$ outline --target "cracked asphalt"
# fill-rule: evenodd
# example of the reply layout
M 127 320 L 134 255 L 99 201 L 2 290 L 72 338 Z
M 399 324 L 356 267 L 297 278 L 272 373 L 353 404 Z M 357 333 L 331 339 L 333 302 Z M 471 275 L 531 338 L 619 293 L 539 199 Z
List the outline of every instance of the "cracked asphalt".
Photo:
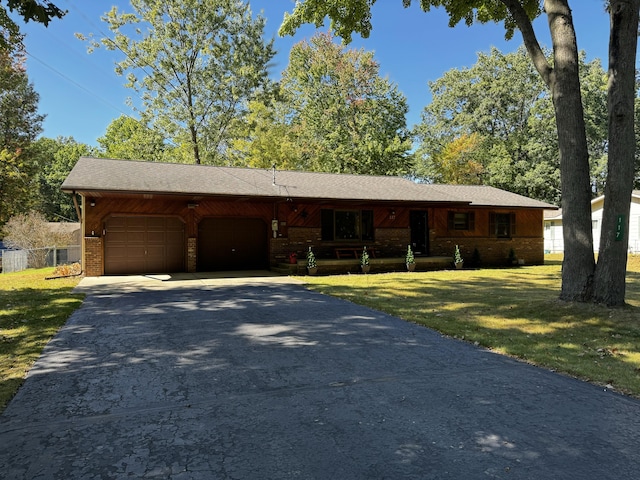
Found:
M 86 300 L 44 350 L 24 384 L 0 418 L 0 478 L 9 479 L 385 479 L 638 479 L 640 475 L 640 401 L 592 385 L 527 365 L 369 309 L 315 293 L 287 278 L 201 278 L 185 276 L 84 279 L 78 288 L 88 293 Z

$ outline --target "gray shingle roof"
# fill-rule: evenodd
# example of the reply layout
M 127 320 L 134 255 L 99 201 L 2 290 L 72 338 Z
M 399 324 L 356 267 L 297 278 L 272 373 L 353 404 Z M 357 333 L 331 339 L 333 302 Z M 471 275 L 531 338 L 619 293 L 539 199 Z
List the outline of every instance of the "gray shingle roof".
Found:
M 543 216 L 545 221 L 546 220 L 562 219 L 562 210 L 561 208 L 557 210 L 545 210 Z
M 423 185 L 428 189 L 437 191 L 457 199 L 465 199 L 475 206 L 515 207 L 555 209 L 556 207 L 547 203 L 517 194 L 489 186 L 463 185 L 430 185 Z
M 61 186 L 65 192 L 108 192 L 154 194 L 173 194 L 215 196 L 244 196 L 272 198 L 385 201 L 436 202 L 545 208 L 554 208 L 547 204 L 489 187 L 463 188 L 456 186 L 418 184 L 401 177 L 339 174 L 291 171 L 275 171 L 275 178 L 272 170 L 196 165 L 161 163 L 81 157 Z

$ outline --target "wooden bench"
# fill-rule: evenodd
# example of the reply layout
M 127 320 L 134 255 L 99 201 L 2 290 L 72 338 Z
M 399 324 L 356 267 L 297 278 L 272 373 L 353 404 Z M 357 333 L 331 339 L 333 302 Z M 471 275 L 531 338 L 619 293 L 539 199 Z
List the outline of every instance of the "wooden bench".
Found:
M 361 256 L 363 251 L 363 247 L 337 247 L 334 249 L 337 259 L 348 258 L 354 258 L 359 259 Z M 367 247 L 367 252 L 371 258 L 376 258 L 376 251 L 375 247 Z

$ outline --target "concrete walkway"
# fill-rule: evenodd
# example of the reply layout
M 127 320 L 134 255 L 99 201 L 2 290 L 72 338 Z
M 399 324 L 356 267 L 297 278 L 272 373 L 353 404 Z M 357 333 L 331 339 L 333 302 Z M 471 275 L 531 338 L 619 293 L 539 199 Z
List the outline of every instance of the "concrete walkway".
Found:
M 640 472 L 640 401 L 493 354 L 372 310 L 312 292 L 286 278 L 255 277 L 249 279 L 184 277 L 130 277 L 83 280 L 78 289 L 90 293 L 82 306 L 46 348 L 21 389 L 0 418 L 0 477 L 4 479 L 343 479 L 639 479 Z

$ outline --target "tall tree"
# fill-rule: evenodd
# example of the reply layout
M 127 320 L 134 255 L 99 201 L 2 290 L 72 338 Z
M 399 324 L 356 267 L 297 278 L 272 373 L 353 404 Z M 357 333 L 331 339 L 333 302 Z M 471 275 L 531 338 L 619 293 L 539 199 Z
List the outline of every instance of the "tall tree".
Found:
M 78 221 L 75 205 L 71 196 L 62 192 L 61 185 L 73 167 L 81 156 L 94 156 L 98 154 L 98 150 L 94 147 L 78 142 L 71 137 L 60 137 L 56 139 L 40 138 L 34 142 L 32 149 L 38 165 L 38 180 L 40 197 L 36 207 L 49 221 Z
M 437 177 L 429 177 L 430 166 L 441 158 L 440 152 L 452 142 L 457 142 L 462 136 L 476 134 L 482 137 L 482 150 L 475 149 L 477 159 L 483 166 L 482 183 L 553 203 L 560 203 L 560 180 L 557 135 L 554 126 L 555 119 L 552 102 L 544 83 L 533 67 L 524 48 L 505 54 L 494 48 L 488 53 L 479 53 L 477 62 L 469 68 L 451 69 L 437 80 L 429 83 L 433 101 L 423 109 L 422 122 L 415 128 L 419 158 L 417 177 L 426 176 L 428 180 L 439 181 Z M 586 64 L 584 52 L 579 57 L 582 95 L 585 112 L 589 155 L 592 162 L 590 170 L 591 184 L 595 194 L 601 194 L 601 160 L 606 157 L 607 132 L 606 121 L 606 75 L 598 59 Z
M 22 54 L 12 55 L 5 51 L 0 50 L 0 225 L 4 224 L 13 215 L 27 211 L 34 200 L 31 192 L 37 168 L 31 145 L 41 131 L 41 126 L 44 116 L 38 113 L 38 105 L 39 97 L 29 82 L 24 65 L 24 58 Z
M 173 149 L 169 146 L 160 133 L 148 127 L 139 120 L 123 115 L 113 120 L 109 125 L 103 137 L 98 138 L 98 142 L 103 151 L 102 155 L 109 158 L 135 160 L 158 161 L 171 161 L 170 154 Z
M 626 286 L 626 272 L 630 203 L 634 180 L 636 146 L 634 129 L 636 90 L 636 61 L 637 43 L 640 9 L 640 0 L 610 0 L 610 29 L 608 79 L 608 109 L 609 145 L 607 174 L 599 255 L 594 278 L 593 297 L 597 302 L 613 305 L 623 305 Z
M 406 128 L 407 103 L 397 86 L 379 75 L 379 64 L 374 60 L 373 52 L 345 48 L 335 43 L 330 34 L 317 34 L 308 41 L 300 42 L 292 47 L 288 66 L 283 73 L 282 87 L 291 107 L 291 121 L 300 150 L 300 168 L 317 171 L 377 174 L 407 174 L 411 167 L 410 138 Z
M 477 185 L 482 184 L 482 176 L 485 172 L 484 163 L 485 152 L 480 135 L 476 133 L 464 134 L 448 143 L 437 153 L 433 157 L 431 163 L 431 176 L 437 183 L 471 185 Z
M 605 248 L 600 256 L 596 273 L 591 226 L 589 160 L 584 114 L 580 89 L 579 66 L 576 35 L 569 0 L 528 0 L 420 0 L 421 9 L 428 11 L 433 7 L 444 7 L 450 18 L 450 27 L 463 20 L 468 24 L 491 21 L 504 23 L 507 38 L 511 38 L 517 28 L 521 32 L 525 46 L 535 68 L 549 89 L 554 106 L 560 156 L 565 255 L 563 265 L 560 299 L 572 301 L 601 301 L 609 305 L 623 305 L 625 292 L 626 244 L 634 160 L 633 115 L 634 90 L 635 68 L 640 0 L 608 0 L 611 19 L 609 58 L 608 116 L 609 122 L 609 162 L 607 172 L 607 190 L 610 201 L 605 202 L 603 233 Z M 292 14 L 286 15 L 280 30 L 281 34 L 293 33 L 303 22 L 321 26 L 328 15 L 334 31 L 348 42 L 354 31 L 367 38 L 371 29 L 371 7 L 377 0 L 303 0 L 296 3 Z M 540 46 L 532 22 L 545 11 L 553 48 L 553 62 L 548 60 Z M 618 221 L 623 229 L 618 241 L 610 241 L 616 230 Z M 402 0 L 406 8 L 412 0 Z
M 151 125 L 165 137 L 177 144 L 189 143 L 194 163 L 223 163 L 228 140 L 228 130 L 232 121 L 245 113 L 248 100 L 260 89 L 268 85 L 267 65 L 275 53 L 270 42 L 266 43 L 263 38 L 265 20 L 260 16 L 253 18 L 249 5 L 239 0 L 130 0 L 135 13 L 125 13 L 114 7 L 102 18 L 114 35 L 90 43 L 90 51 L 102 44 L 107 49 L 120 51 L 126 58 L 116 63 L 116 74 L 127 74 L 127 86 L 139 92 L 142 100 L 141 115 L 143 123 Z
M 238 122 L 235 126 L 236 132 L 230 145 L 229 156 L 232 165 L 245 166 L 256 168 L 270 168 L 275 165 L 280 169 L 296 170 L 300 168 L 300 151 L 294 129 L 291 124 L 291 107 L 288 102 L 283 99 L 280 94 L 274 97 L 254 100 L 249 103 L 249 112 L 245 121 Z

